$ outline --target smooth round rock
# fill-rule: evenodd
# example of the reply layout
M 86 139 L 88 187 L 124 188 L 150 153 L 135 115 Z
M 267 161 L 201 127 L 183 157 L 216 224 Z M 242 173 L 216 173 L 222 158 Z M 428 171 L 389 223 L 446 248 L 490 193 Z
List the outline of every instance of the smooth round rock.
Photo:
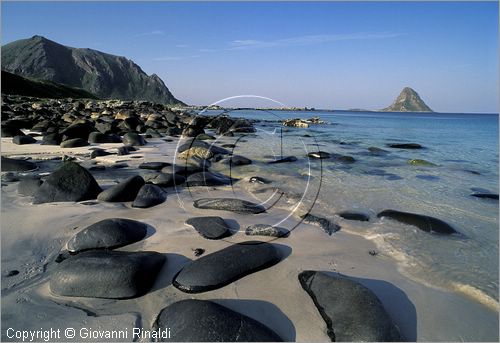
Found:
M 186 299 L 174 303 L 163 309 L 158 316 L 153 326 L 153 330 L 169 330 L 170 334 L 170 338 L 160 338 L 159 341 L 198 342 L 263 342 L 282 341 L 280 337 L 273 331 L 269 328 L 256 320 L 234 311 L 211 301 L 204 300 Z
M 415 143 L 395 143 L 393 144 L 387 144 L 387 146 L 391 148 L 404 149 L 420 149 L 424 148 L 419 144 Z
M 32 144 L 37 142 L 36 139 L 28 135 L 18 135 L 14 137 L 13 136 L 12 143 L 14 144 L 21 145 L 28 144 Z
M 475 193 L 471 194 L 471 196 L 479 198 L 491 199 L 495 200 L 499 200 L 499 196 L 498 194 L 486 193 Z
M 311 152 L 307 154 L 307 156 L 312 158 L 319 159 L 323 159 L 330 158 L 330 153 L 322 151 L 318 151 L 314 152 Z
M 151 288 L 166 259 L 164 255 L 156 252 L 133 252 L 97 250 L 84 252 L 61 262 L 51 276 L 50 281 L 50 289 L 52 293 L 62 296 L 102 298 L 121 299 L 131 298 L 143 295 Z
M 375 294 L 370 290 L 359 283 L 342 276 L 332 276 L 318 271 L 304 271 L 298 275 L 301 286 L 310 296 L 327 326 L 327 333 L 331 341 L 350 342 L 398 342 L 403 340 L 392 320 Z
M 340 230 L 341 228 L 340 226 L 325 218 L 313 215 L 309 213 L 300 217 L 304 220 L 304 222 L 312 224 L 319 226 L 329 235 L 331 235 L 336 232 Z
M 95 223 L 85 228 L 72 237 L 67 244 L 68 251 L 75 253 L 93 249 L 112 249 L 134 243 L 143 239 L 147 233 L 147 225 L 141 222 L 133 220 L 120 218 L 110 218 Z
M 205 171 L 202 172 L 194 173 L 188 176 L 186 180 L 186 184 L 191 187 L 194 186 L 220 186 L 229 185 L 232 183 L 232 179 L 226 176 L 219 173 L 216 173 Z
M 49 133 L 45 135 L 44 135 L 42 139 L 41 145 L 60 145 L 62 141 L 62 136 L 58 133 Z
M 442 234 L 450 234 L 457 233 L 457 231 L 445 222 L 439 219 L 424 215 L 412 213 L 393 210 L 385 210 L 377 214 L 378 218 L 387 217 L 393 219 L 404 224 L 412 225 L 417 227 L 421 230 L 426 232 Z
M 141 169 L 156 170 L 160 170 L 165 167 L 169 166 L 172 164 L 165 162 L 144 162 L 137 166 Z
M 63 148 L 71 148 L 87 146 L 90 144 L 85 140 L 81 138 L 72 138 L 74 139 L 69 139 L 62 142 L 61 141 L 60 147 Z
M 286 163 L 293 162 L 297 161 L 297 158 L 294 156 L 289 156 L 287 157 L 286 157 L 279 159 L 268 162 L 269 164 L 273 164 Z
M 281 257 L 278 251 L 273 244 L 260 242 L 249 241 L 244 243 L 235 244 L 211 254 L 206 255 L 187 264 L 175 277 L 173 281 L 173 285 L 180 290 L 187 293 L 197 293 L 204 292 L 220 288 L 247 275 L 272 266 L 280 261 Z
M 191 226 L 203 237 L 208 239 L 215 240 L 227 237 L 231 235 L 230 227 L 226 223 L 223 218 L 215 216 L 209 216 L 205 217 L 199 217 L 189 218 L 185 223 Z
M 143 146 L 147 144 L 147 143 L 144 138 L 140 135 L 136 133 L 132 132 L 127 132 L 123 137 L 123 142 L 125 145 L 136 146 Z
M 233 198 L 203 198 L 194 201 L 194 207 L 202 209 L 224 210 L 244 214 L 256 214 L 266 212 L 266 209 L 261 205 L 257 204 L 244 200 Z
M 21 180 L 18 185 L 18 194 L 25 196 L 33 196 L 37 191 L 43 182 L 39 179 L 33 178 L 28 178 Z
M 151 183 L 163 187 L 168 187 L 179 186 L 184 183 L 186 179 L 184 176 L 176 174 L 168 173 L 160 172 L 162 173 L 152 173 L 144 174 L 143 177 L 146 183 Z
M 290 231 L 284 228 L 265 224 L 255 224 L 248 226 L 245 230 L 245 234 L 248 235 L 267 236 L 272 237 L 276 237 L 281 238 L 288 237 L 290 233 Z
M 1 160 L 1 170 L 2 172 L 7 171 L 32 171 L 37 169 L 39 167 L 34 163 L 29 161 L 4 157 L 2 155 Z
M 101 192 L 96 198 L 101 201 L 112 202 L 122 202 L 133 201 L 136 197 L 141 187 L 145 184 L 144 179 L 140 176 L 136 175 L 130 177 L 116 185 L 113 186 Z
M 337 214 L 344 219 L 348 220 L 363 221 L 368 221 L 370 220 L 369 216 L 363 213 L 351 211 L 344 211 Z
M 234 166 L 239 166 L 252 164 L 252 160 L 240 155 L 234 155 L 230 157 L 230 164 Z
M 140 189 L 136 197 L 133 202 L 132 207 L 141 208 L 147 208 L 155 206 L 164 202 L 167 198 L 167 193 L 163 189 L 156 185 L 152 184 L 144 184 Z
M 62 164 L 57 170 L 52 173 L 38 189 L 34 195 L 33 204 L 38 204 L 51 202 L 80 201 L 96 199 L 97 195 L 102 191 L 93 176 L 87 170 L 76 163 L 69 161 Z

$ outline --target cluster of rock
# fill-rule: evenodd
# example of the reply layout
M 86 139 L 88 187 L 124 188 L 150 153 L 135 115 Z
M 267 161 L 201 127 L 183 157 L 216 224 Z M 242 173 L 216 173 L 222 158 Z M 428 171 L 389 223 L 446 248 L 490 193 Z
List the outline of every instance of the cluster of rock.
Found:
M 141 101 L 106 100 L 42 99 L 26 97 L 3 95 L 2 100 L 2 137 L 13 137 L 14 144 L 31 144 L 36 142 L 33 137 L 25 135 L 20 129 L 27 129 L 36 134 L 43 135 L 42 144 L 51 145 L 60 145 L 64 148 L 84 146 L 93 143 L 118 143 L 122 142 L 126 145 L 141 146 L 147 143 L 145 138 L 154 138 L 166 136 L 176 136 L 195 137 L 205 133 L 205 128 L 212 128 L 220 135 L 231 135 L 235 132 L 256 132 L 252 122 L 242 119 L 236 119 L 224 116 L 216 117 L 200 116 L 164 105 Z
M 316 116 L 309 119 L 301 119 L 299 118 L 287 119 L 282 122 L 283 126 L 291 127 L 304 128 L 308 128 L 310 124 L 324 124 L 325 122 L 320 119 L 320 118 Z

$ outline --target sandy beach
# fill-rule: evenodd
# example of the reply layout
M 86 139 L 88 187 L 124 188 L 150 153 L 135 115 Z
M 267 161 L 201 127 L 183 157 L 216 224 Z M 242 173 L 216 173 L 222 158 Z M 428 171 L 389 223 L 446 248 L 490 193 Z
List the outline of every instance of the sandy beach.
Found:
M 130 202 L 58 202 L 33 205 L 30 197 L 18 195 L 16 182 L 2 183 L 1 227 L 2 232 L 2 340 L 13 340 L 5 336 L 7 327 L 15 330 L 66 329 L 119 330 L 130 330 L 127 340 L 133 340 L 131 333 L 134 327 L 150 330 L 160 311 L 167 306 L 182 299 L 199 299 L 210 300 L 255 319 L 270 328 L 285 341 L 327 341 L 326 325 L 313 302 L 298 282 L 298 274 L 306 269 L 345 275 L 365 286 L 376 295 L 404 338 L 411 341 L 496 341 L 498 337 L 498 303 L 484 304 L 458 293 L 435 288 L 415 281 L 402 274 L 395 259 L 382 253 L 373 255 L 368 252 L 378 250 L 374 243 L 356 234 L 356 222 L 344 221 L 341 230 L 329 236 L 318 226 L 302 222 L 285 239 L 245 235 L 244 229 L 253 223 L 273 224 L 293 208 L 295 204 L 279 204 L 266 213 L 252 215 L 195 208 L 192 200 L 205 197 L 229 197 L 255 201 L 257 192 L 246 191 L 247 186 L 235 189 L 228 186 L 216 187 L 166 187 L 167 200 L 162 204 L 146 209 L 132 208 Z M 58 266 L 56 258 L 76 232 L 96 222 L 108 218 L 128 218 L 146 223 L 148 232 L 144 240 L 116 249 L 120 251 L 155 251 L 165 255 L 166 261 L 151 289 L 143 296 L 124 300 L 58 296 L 51 292 L 49 286 L 51 275 Z M 250 240 L 272 241 L 281 253 L 282 260 L 269 268 L 247 275 L 221 288 L 197 294 L 184 293 L 171 285 L 174 276 L 195 257 L 193 251 L 197 248 L 205 249 L 205 256 L 234 244 Z M 108 155 L 95 158 L 97 164 L 108 166 L 105 170 L 92 172 L 101 187 L 105 188 L 126 177 L 145 171 L 137 169 L 140 163 L 158 161 L 173 162 L 179 137 L 167 142 L 161 139 L 148 138 L 148 144 L 125 156 Z M 53 156 L 72 155 L 83 165 L 90 165 L 88 155 L 92 146 L 66 149 L 48 145 L 14 145 L 11 138 L 2 138 L 2 157 L 30 157 L 34 162 L 59 163 L 46 160 Z M 232 235 L 219 240 L 206 240 L 184 222 L 195 216 L 222 216 L 231 227 Z M 292 227 L 301 221 L 298 216 L 292 215 L 281 226 Z M 108 144 L 98 145 L 109 152 L 123 144 Z M 120 170 L 108 168 L 118 162 L 129 166 Z M 7 277 L 5 272 L 18 269 L 19 274 Z M 45 163 L 39 172 L 54 168 Z M 238 183 L 247 183 L 250 175 L 246 175 Z M 268 185 L 253 185 L 253 191 Z

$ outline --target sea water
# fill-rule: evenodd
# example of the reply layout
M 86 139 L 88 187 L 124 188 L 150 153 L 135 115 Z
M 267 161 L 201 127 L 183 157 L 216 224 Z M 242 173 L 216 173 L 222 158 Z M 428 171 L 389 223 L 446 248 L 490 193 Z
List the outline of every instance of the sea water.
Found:
M 229 112 L 230 116 L 259 120 L 255 125 L 257 133 L 249 135 L 237 135 L 232 139 L 236 146 L 233 152 L 250 158 L 255 162 L 251 165 L 231 169 L 233 175 L 243 176 L 253 174 L 281 182 L 281 188 L 298 195 L 312 191 L 308 205 L 313 213 L 318 213 L 335 221 L 345 230 L 360 235 L 375 242 L 380 253 L 392 257 L 399 263 L 401 271 L 413 279 L 428 285 L 463 293 L 493 308 L 498 306 L 498 266 L 499 212 L 498 201 L 473 197 L 473 192 L 489 192 L 498 194 L 498 143 L 498 114 L 426 113 L 414 113 L 291 111 L 238 110 Z M 386 218 L 380 219 L 375 216 L 385 208 L 428 215 L 441 219 L 455 228 L 461 235 L 444 236 L 426 233 L 412 226 L 402 224 Z M 284 128 L 278 120 L 290 118 L 307 118 L 318 116 L 327 123 L 301 128 Z M 337 159 L 310 160 L 306 153 L 318 150 L 355 158 L 355 163 L 346 163 Z M 334 214 L 346 210 L 364 212 L 370 216 L 370 222 L 356 222 L 344 220 Z M 394 149 L 387 146 L 392 143 L 418 143 L 425 148 L 416 150 Z M 298 158 L 297 162 L 270 165 L 266 162 L 291 154 Z M 436 166 L 415 166 L 407 162 L 412 159 L 424 159 Z M 369 152 L 368 147 L 377 147 L 388 151 L 375 154 Z M 211 116 L 222 111 L 208 111 Z

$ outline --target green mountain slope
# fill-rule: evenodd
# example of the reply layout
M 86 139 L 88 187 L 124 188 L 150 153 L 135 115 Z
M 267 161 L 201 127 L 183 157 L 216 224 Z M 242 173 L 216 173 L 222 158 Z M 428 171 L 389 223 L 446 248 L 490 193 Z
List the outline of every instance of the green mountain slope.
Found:
M 17 95 L 45 98 L 82 98 L 97 99 L 96 96 L 82 89 L 74 88 L 48 81 L 32 80 L 1 70 L 1 88 L 2 94 Z
M 117 56 L 90 49 L 68 47 L 57 43 L 40 36 L 33 36 L 32 38 L 20 40 L 4 45 L 1 52 L 2 62 L 2 69 L 21 76 L 60 83 L 72 87 L 81 88 L 101 98 L 132 100 L 144 100 L 166 104 L 184 104 L 173 96 L 161 79 L 155 74 L 149 76 L 137 65 L 132 61 L 124 57 Z

